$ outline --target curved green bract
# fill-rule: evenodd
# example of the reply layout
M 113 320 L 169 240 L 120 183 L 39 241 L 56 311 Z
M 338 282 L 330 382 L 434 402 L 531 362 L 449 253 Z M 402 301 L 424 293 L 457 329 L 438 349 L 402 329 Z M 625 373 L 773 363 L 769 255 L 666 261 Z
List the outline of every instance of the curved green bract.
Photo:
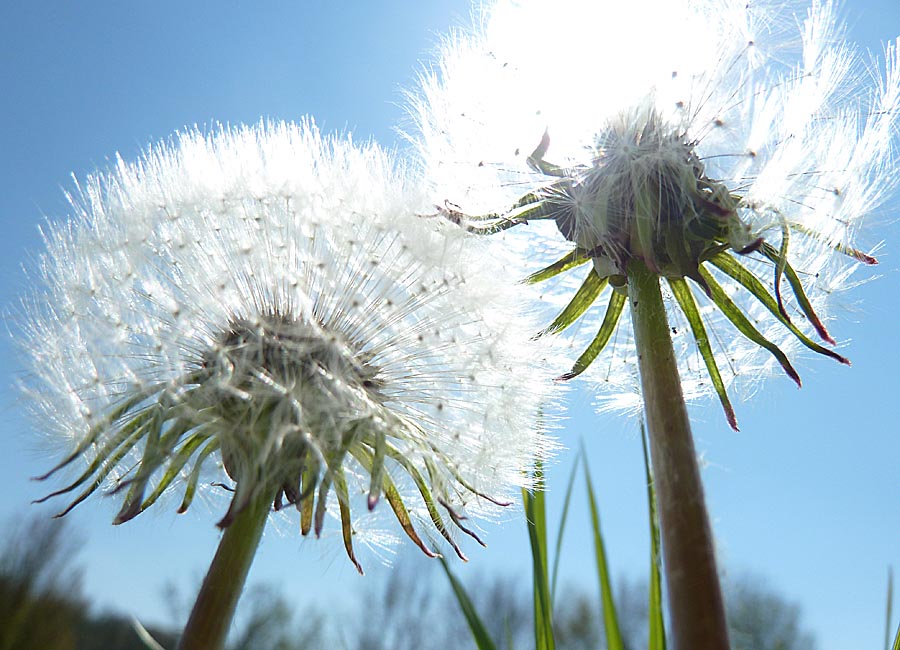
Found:
M 148 416 L 142 415 L 133 419 L 126 424 L 100 448 L 84 471 L 69 485 L 34 501 L 34 503 L 42 503 L 54 497 L 73 491 L 94 475 L 102 467 L 106 468 L 99 475 L 101 484 L 113 467 L 105 465 L 105 460 L 113 454 L 124 444 L 122 456 L 135 446 L 144 432 Z M 44 480 L 72 461 L 68 458 L 45 475 L 36 478 L 38 480 Z
M 130 438 L 112 454 L 106 457 L 100 469 L 96 474 L 92 483 L 81 493 L 62 511 L 54 516 L 58 518 L 64 516 L 84 500 L 98 488 L 109 475 L 119 462 L 131 449 L 144 434 L 144 427 L 138 427 L 132 434 Z M 56 493 L 50 495 L 46 498 L 71 491 L 71 490 L 83 483 L 83 479 Z
M 407 457 L 389 444 L 386 449 L 387 455 L 400 464 L 413 481 L 419 491 L 433 524 L 441 535 L 451 546 L 462 561 L 469 561 L 451 536 L 435 504 L 435 500 L 426 482 L 416 467 L 411 463 Z
M 790 320 L 785 318 L 779 308 L 776 300 L 767 290 L 759 279 L 749 270 L 727 253 L 721 253 L 709 260 L 714 266 L 733 279 L 750 292 L 774 316 L 805 346 L 809 349 L 819 354 L 830 357 L 843 364 L 850 365 L 850 361 L 841 355 L 816 343 L 795 326 Z
M 310 461 L 304 465 L 301 474 L 302 493 L 299 499 L 299 505 L 301 520 L 301 534 L 304 536 L 308 535 L 312 528 L 314 512 L 314 503 L 313 494 L 319 475 L 321 464 L 317 455 L 311 453 Z
M 470 215 L 462 213 L 454 207 L 438 208 L 439 213 L 454 223 L 463 225 L 468 232 L 481 235 L 492 235 L 532 220 L 550 219 L 555 217 L 552 208 L 548 206 L 543 197 L 537 193 L 533 192 L 525 195 L 516 202 L 509 210 L 502 214 L 496 213 L 491 213 L 480 215 Z
M 790 319 L 784 307 L 781 291 L 781 280 L 787 264 L 787 255 L 790 238 L 790 230 L 786 223 L 782 223 L 782 237 L 777 261 L 775 267 L 774 289 L 777 305 L 780 312 L 784 319 L 789 321 Z
M 708 335 L 695 300 L 690 288 L 685 280 L 670 278 L 668 282 L 681 309 L 688 321 L 702 357 L 729 424 L 736 432 L 738 429 L 735 412 L 728 396 L 711 347 Z
M 798 276 L 790 264 L 780 256 L 780 252 L 768 243 L 762 243 L 760 251 L 764 256 L 777 265 L 783 264 L 784 274 L 790 285 L 801 309 L 821 338 L 831 344 L 836 343 L 816 314 L 805 292 Z
M 574 249 L 552 264 L 528 276 L 523 282 L 527 284 L 533 284 L 544 281 L 568 270 L 590 261 L 590 257 L 577 249 Z
M 411 518 L 408 511 L 403 502 L 399 492 L 387 473 L 385 473 L 383 487 L 385 498 L 390 505 L 401 527 L 412 542 L 417 546 L 429 557 L 442 557 L 427 547 L 418 535 L 413 526 Z
M 735 303 L 729 297 L 721 286 L 710 273 L 701 267 L 700 271 L 709 286 L 712 300 L 724 315 L 732 322 L 739 332 L 754 343 L 768 350 L 778 361 L 786 373 L 800 387 L 802 383 L 798 374 L 784 353 L 774 344 L 767 339 L 758 331 Z
M 372 458 L 370 474 L 370 487 L 367 501 L 367 505 L 370 511 L 374 509 L 381 491 L 382 481 L 384 474 L 384 460 L 386 444 L 386 434 L 382 428 L 376 426 L 375 430 L 374 451 Z
M 522 223 L 526 223 L 527 219 L 521 218 L 495 215 L 496 219 L 485 225 L 481 225 L 465 224 L 466 231 L 474 234 L 483 235 L 492 235 L 506 230 Z
M 127 486 L 129 490 L 122 507 L 112 523 L 119 524 L 129 520 L 141 512 L 146 488 L 153 474 L 165 458 L 169 457 L 183 435 L 193 428 L 194 424 L 180 417 L 171 423 L 163 435 L 162 431 L 167 422 L 160 416 L 153 418 L 153 426 L 150 432 L 138 470 L 134 478 L 127 481 L 120 482 L 113 492 L 117 492 Z
M 162 385 L 160 384 L 138 392 L 113 409 L 91 428 L 84 438 L 69 455 L 43 475 L 34 477 L 34 480 L 44 481 L 55 473 L 81 456 L 91 446 L 96 442 L 99 436 L 109 429 L 113 423 L 142 402 L 160 390 Z M 123 425 L 120 431 L 124 433 L 125 429 L 132 425 L 137 426 L 137 422 L 142 415 L 131 419 L 128 423 Z
M 551 324 L 537 334 L 535 338 L 548 334 L 560 332 L 567 328 L 587 310 L 608 284 L 608 278 L 602 278 L 592 267 L 586 278 L 566 307 L 560 313 Z
M 445 500 L 439 497 L 438 501 L 444 508 L 457 528 L 474 539 L 477 543 L 483 547 L 487 547 L 486 543 L 481 539 L 475 531 L 465 526 L 463 522 L 464 516 L 456 512 L 450 504 Z
M 446 510 L 452 521 L 462 532 L 468 535 L 483 547 L 487 546 L 477 533 L 463 524 L 464 516 L 456 512 L 450 503 L 442 497 L 438 496 L 437 501 Z M 425 465 L 431 485 L 440 485 L 439 471 L 432 459 L 425 457 L 423 461 Z
M 875 257 L 857 249 L 840 242 L 831 242 L 827 244 L 835 251 L 852 258 L 866 265 L 877 265 L 879 261 Z M 794 222 L 790 222 L 790 228 L 820 242 L 822 238 L 814 231 L 801 224 Z
M 492 496 L 477 488 L 463 476 L 450 458 L 434 445 L 429 445 L 430 452 L 443 463 L 446 470 L 449 471 L 454 480 L 467 490 L 475 495 L 501 507 L 506 507 L 512 505 L 512 501 L 505 501 Z M 428 467 L 431 472 L 434 468 L 434 464 L 429 461 Z
M 557 379 L 566 380 L 576 377 L 589 367 L 606 345 L 614 332 L 626 301 L 626 297 L 618 291 L 612 291 L 604 319 L 596 336 L 589 346 L 578 359 L 570 372 L 564 374 Z
M 549 133 L 546 129 L 538 145 L 532 153 L 527 158 L 527 164 L 534 170 L 548 176 L 562 177 L 566 177 L 566 171 L 557 165 L 548 162 L 544 160 L 544 156 L 548 151 L 550 143 Z
M 210 436 L 204 433 L 193 433 L 183 444 L 174 458 L 170 463 L 163 477 L 153 491 L 140 505 L 140 511 L 142 512 L 155 503 L 159 497 L 164 491 L 174 480 L 179 474 L 181 470 L 187 463 L 193 454 Z
M 313 528 L 316 538 L 320 537 L 324 524 L 324 519 L 327 509 L 327 497 L 333 481 L 334 473 L 331 471 L 326 471 L 319 482 L 318 489 L 318 493 L 315 500 L 315 505 L 313 519 Z M 313 498 L 311 494 L 307 499 L 312 502 Z
M 191 472 L 188 478 L 187 484 L 182 502 L 177 511 L 179 513 L 183 513 L 187 511 L 195 495 L 203 463 L 207 457 L 220 448 L 220 442 L 218 438 L 212 437 L 206 445 L 201 449 L 196 458 Z
M 334 472 L 334 485 L 338 503 L 341 523 L 343 543 L 347 554 L 350 560 L 356 568 L 360 575 L 364 574 L 362 567 L 355 557 L 352 541 L 353 531 L 349 503 L 349 496 L 343 466 L 339 465 Z

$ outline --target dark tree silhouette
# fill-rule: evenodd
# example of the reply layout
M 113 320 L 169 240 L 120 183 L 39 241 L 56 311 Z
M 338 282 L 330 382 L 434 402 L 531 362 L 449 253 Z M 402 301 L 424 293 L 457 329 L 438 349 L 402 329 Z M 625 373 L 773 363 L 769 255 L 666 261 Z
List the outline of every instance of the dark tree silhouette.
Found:
M 8 520 L 5 528 L 7 537 L 0 552 L 0 650 L 74 650 L 77 646 L 77 629 L 84 603 L 80 588 L 80 576 L 70 563 L 79 546 L 63 522 L 42 517 L 13 517 Z
M 404 558 L 380 581 L 370 581 L 338 607 L 329 607 L 328 619 L 316 608 L 299 610 L 272 586 L 254 586 L 245 594 L 227 650 L 314 650 L 331 646 L 353 650 L 414 650 L 436 647 L 448 650 L 467 650 L 473 647 L 472 635 L 438 563 L 417 557 Z M 34 516 L 13 518 L 5 528 L 7 536 L 0 550 L 0 650 L 148 650 L 128 617 L 112 613 L 91 616 L 88 600 L 81 594 L 79 570 L 75 563 L 80 542 L 63 521 Z M 732 581 L 725 595 L 733 650 L 815 650 L 813 636 L 802 629 L 800 607 L 785 600 L 761 579 L 743 576 Z M 498 649 L 526 650 L 534 647 L 530 580 L 456 570 Z M 558 650 L 602 650 L 605 646 L 598 596 L 578 589 L 564 589 L 557 597 L 554 610 L 554 631 Z M 615 593 L 620 626 L 628 650 L 647 647 L 647 583 L 621 580 Z M 177 623 L 172 629 L 147 629 L 153 638 L 167 650 L 176 646 L 179 630 Z M 166 601 L 178 602 L 177 594 L 170 587 Z
M 814 650 L 816 644 L 812 635 L 801 628 L 801 611 L 798 605 L 787 601 L 769 587 L 763 579 L 743 576 L 726 589 L 726 600 L 730 639 L 734 650 Z

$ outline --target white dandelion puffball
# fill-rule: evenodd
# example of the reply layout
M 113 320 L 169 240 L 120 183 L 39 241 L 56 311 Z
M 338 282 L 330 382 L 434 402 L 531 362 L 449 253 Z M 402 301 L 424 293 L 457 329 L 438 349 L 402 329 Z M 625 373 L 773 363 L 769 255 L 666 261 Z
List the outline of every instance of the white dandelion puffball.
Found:
M 717 393 L 733 428 L 737 424 L 726 391 L 739 384 L 746 392 L 778 365 L 799 384 L 789 358 L 804 348 L 846 362 L 832 347 L 836 342 L 825 325 L 833 319 L 834 299 L 860 263 L 875 263 L 874 257 L 852 247 L 862 218 L 879 207 L 897 186 L 896 151 L 900 101 L 900 57 L 896 44 L 887 47 L 885 73 L 845 41 L 834 3 L 825 0 L 808 3 L 731 0 L 561 0 L 557 2 L 499 0 L 485 5 L 475 31 L 447 37 L 434 70 L 423 74 L 419 91 L 410 95 L 415 141 L 435 203 L 448 202 L 447 214 L 473 231 L 527 230 L 534 221 L 549 219 L 570 251 L 562 270 L 584 262 L 577 272 L 581 288 L 550 329 L 561 330 L 576 322 L 594 339 L 564 378 L 583 372 L 607 386 L 600 400 L 608 407 L 637 407 L 636 356 L 624 295 L 625 269 L 635 259 L 663 279 L 686 398 Z M 554 262 L 528 254 L 524 275 Z M 596 297 L 605 307 L 586 308 Z
M 113 172 L 90 176 L 71 198 L 73 217 L 49 227 L 19 341 L 31 375 L 25 386 L 40 429 L 66 441 L 68 455 L 49 474 L 81 464 L 72 482 L 50 496 L 70 494 L 70 509 L 104 484 L 123 499 L 116 523 L 130 519 L 154 503 L 165 490 L 177 492 L 185 511 L 200 485 L 222 484 L 233 494 L 222 527 L 253 500 L 268 497 L 277 509 L 290 504 L 300 510 L 301 531 L 320 533 L 326 513 L 339 517 L 347 553 L 359 569 L 350 541 L 367 508 L 383 497 L 406 534 L 426 553 L 434 554 L 416 531 L 424 525 L 459 550 L 454 532 L 474 533 L 463 524 L 464 514 L 488 515 L 528 480 L 530 465 L 549 451 L 538 411 L 549 383 L 529 321 L 516 305 L 516 287 L 499 257 L 487 253 L 481 240 L 428 213 L 435 210 L 376 145 L 357 146 L 348 139 L 322 137 L 311 123 L 217 129 L 207 135 L 192 130 L 150 150 L 138 163 L 118 162 Z

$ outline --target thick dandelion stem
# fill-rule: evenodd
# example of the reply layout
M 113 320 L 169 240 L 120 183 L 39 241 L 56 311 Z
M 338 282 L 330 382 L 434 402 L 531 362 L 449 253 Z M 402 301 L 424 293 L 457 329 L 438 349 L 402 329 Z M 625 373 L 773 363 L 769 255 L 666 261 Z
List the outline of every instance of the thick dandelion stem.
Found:
M 628 269 L 628 293 L 639 360 L 639 369 L 651 450 L 651 467 L 658 503 L 667 591 L 675 650 L 728 650 L 729 646 L 723 600 L 718 578 L 711 530 L 705 505 L 698 464 L 658 277 L 649 271 L 643 263 L 633 260 Z
M 224 532 L 178 645 L 178 650 L 222 650 L 232 622 L 236 607 L 267 521 L 273 496 L 265 492 L 238 513 Z

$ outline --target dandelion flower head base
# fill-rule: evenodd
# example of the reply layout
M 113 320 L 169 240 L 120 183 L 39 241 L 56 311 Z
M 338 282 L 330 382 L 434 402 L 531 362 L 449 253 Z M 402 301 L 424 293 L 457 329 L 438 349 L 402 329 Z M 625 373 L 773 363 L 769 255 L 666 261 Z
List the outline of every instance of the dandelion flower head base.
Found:
M 312 125 L 272 125 L 203 134 L 190 133 L 109 175 L 92 177 L 72 202 L 79 214 L 73 222 L 50 230 L 36 297 L 26 303 L 28 322 L 20 342 L 34 372 L 27 389 L 39 423 L 71 441 L 66 457 L 44 479 L 84 459 L 85 467 L 69 484 L 47 496 L 76 494 L 64 513 L 105 485 L 123 498 L 115 523 L 131 519 L 180 486 L 180 512 L 188 509 L 203 486 L 227 483 L 231 501 L 219 525 L 226 528 L 240 512 L 266 495 L 276 510 L 292 505 L 299 511 L 301 533 L 322 533 L 328 515 L 338 519 L 346 552 L 359 569 L 353 542 L 365 541 L 368 520 L 384 512 L 383 499 L 406 535 L 429 556 L 437 554 L 419 533 L 429 529 L 464 557 L 455 537 L 458 531 L 481 541 L 466 516 L 491 516 L 511 492 L 527 484 L 527 467 L 550 448 L 536 416 L 545 391 L 538 345 L 529 341 L 529 318 L 518 322 L 514 279 L 504 280 L 502 255 L 485 257 L 485 242 L 441 221 L 418 217 L 424 201 L 377 148 L 322 138 Z
M 402 430 L 401 422 L 393 422 L 378 392 L 377 370 L 366 363 L 365 356 L 317 324 L 296 320 L 288 315 L 261 316 L 257 321 L 235 320 L 202 360 L 204 375 L 188 400 L 188 409 L 199 413 L 208 410 L 212 420 L 233 423 L 235 434 L 226 438 L 229 445 L 221 450 L 224 468 L 237 485 L 253 482 L 253 473 L 268 471 L 265 480 L 278 486 L 275 509 L 282 507 L 282 498 L 299 507 L 303 499 L 310 500 L 319 484 L 319 470 L 342 466 L 342 456 L 362 443 L 372 449 L 386 437 L 385 430 Z M 373 485 L 368 499 L 373 507 L 380 493 L 380 486 Z M 233 507 L 220 526 L 230 523 Z M 316 533 L 321 532 L 322 520 L 316 520 Z M 371 431 L 380 427 L 380 435 Z M 280 431 L 269 431 L 275 425 Z
M 721 183 L 707 177 L 702 163 L 686 135 L 666 123 L 652 107 L 643 107 L 623 114 L 597 135 L 593 153 L 593 165 L 583 168 L 563 169 L 542 159 L 550 144 L 549 134 L 545 133 L 540 145 L 529 158 L 529 164 L 536 170 L 550 176 L 561 176 L 562 180 L 542 190 L 537 196 L 544 198 L 540 216 L 552 215 L 561 233 L 590 256 L 597 271 L 603 277 L 612 277 L 615 286 L 623 286 L 629 260 L 639 259 L 658 275 L 678 278 L 689 277 L 704 286 L 698 264 L 727 247 L 744 254 L 759 247 L 762 239 L 751 235 L 750 227 L 741 221 L 738 212 L 739 200 Z

